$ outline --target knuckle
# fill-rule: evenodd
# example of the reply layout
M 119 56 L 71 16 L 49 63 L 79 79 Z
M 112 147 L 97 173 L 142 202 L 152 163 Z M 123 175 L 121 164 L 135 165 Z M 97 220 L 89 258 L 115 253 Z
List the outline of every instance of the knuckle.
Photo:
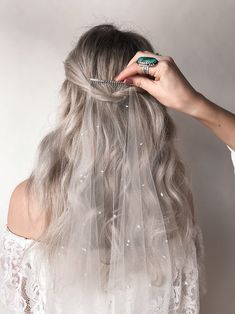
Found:
M 139 51 L 135 54 L 138 56 L 141 56 L 144 52 L 143 51 Z
M 164 70 L 168 70 L 169 69 L 171 65 L 171 61 L 170 61 L 167 59 L 161 61 L 161 65 Z
M 143 88 L 144 86 L 144 82 L 142 78 L 141 77 L 138 81 L 138 85 L 137 83 L 138 87 Z
M 173 63 L 174 61 L 172 57 L 170 56 L 166 56 L 166 58 L 169 62 Z

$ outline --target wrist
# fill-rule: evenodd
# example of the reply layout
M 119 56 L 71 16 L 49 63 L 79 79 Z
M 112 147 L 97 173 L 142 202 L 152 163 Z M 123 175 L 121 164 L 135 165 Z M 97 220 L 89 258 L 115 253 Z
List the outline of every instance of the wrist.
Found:
M 183 112 L 197 119 L 202 119 L 207 116 L 208 110 L 212 109 L 211 108 L 211 104 L 210 104 L 208 99 L 205 96 L 198 92 L 195 92 L 195 93 L 190 99 L 184 107 L 184 108 Z

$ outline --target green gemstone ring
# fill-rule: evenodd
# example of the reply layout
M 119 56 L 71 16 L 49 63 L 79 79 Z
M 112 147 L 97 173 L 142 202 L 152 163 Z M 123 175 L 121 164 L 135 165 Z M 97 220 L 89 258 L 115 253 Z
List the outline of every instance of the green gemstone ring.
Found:
M 158 61 L 156 58 L 152 57 L 148 57 L 142 56 L 144 57 L 139 57 L 137 61 L 135 62 L 143 68 L 143 74 L 149 74 L 149 67 L 153 67 L 153 66 L 157 65 Z

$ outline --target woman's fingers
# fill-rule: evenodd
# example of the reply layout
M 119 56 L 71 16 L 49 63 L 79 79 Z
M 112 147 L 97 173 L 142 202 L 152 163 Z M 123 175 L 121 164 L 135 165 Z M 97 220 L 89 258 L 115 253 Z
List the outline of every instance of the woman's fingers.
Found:
M 136 62 L 137 61 L 139 57 L 144 56 L 154 57 L 159 61 L 164 59 L 164 57 L 159 55 L 157 55 L 151 52 L 147 51 L 138 51 L 134 56 L 129 62 L 127 66 Z
M 128 77 L 127 82 L 128 84 L 136 86 L 141 88 L 145 90 L 150 94 L 156 98 L 157 98 L 157 93 L 158 89 L 157 82 L 146 77 L 138 75 L 136 75 L 134 76 Z M 124 81 L 125 83 L 125 80 Z
M 174 63 L 174 61 L 171 57 L 167 56 L 163 56 L 157 55 L 151 52 L 145 51 L 138 51 L 134 56 L 129 62 L 125 69 L 123 69 L 115 78 L 115 80 L 120 81 L 121 81 L 125 79 L 130 76 L 138 74 L 143 75 L 143 70 L 141 66 L 136 63 L 139 57 L 144 57 L 142 56 L 149 57 L 153 57 L 155 58 L 159 61 L 158 64 L 152 67 L 149 67 L 149 75 L 155 78 L 155 80 L 159 80 L 160 78 L 160 73 L 162 66 L 161 61 L 165 61 L 169 62 Z
M 119 73 L 119 75 L 115 77 L 115 80 L 120 81 L 122 81 L 127 78 L 131 76 L 133 76 L 137 74 L 143 75 L 143 70 L 141 66 L 140 66 L 135 62 L 134 62 L 129 65 L 123 70 Z M 158 71 L 158 65 L 151 67 L 149 67 L 149 75 L 153 77 L 155 77 L 155 79 L 157 79 L 159 78 Z
M 139 51 L 129 62 L 126 68 L 125 68 L 116 76 L 115 80 L 125 82 L 139 87 L 147 91 L 161 103 L 166 106 L 182 111 L 188 110 L 190 105 L 197 95 L 196 91 L 186 79 L 175 63 L 172 57 L 166 56 L 160 56 L 147 51 Z M 136 62 L 140 56 L 155 57 L 159 62 L 152 67 L 149 67 L 149 75 L 143 74 L 143 68 Z M 127 81 L 132 80 L 132 83 Z
M 172 58 L 170 57 L 166 57 L 160 56 L 148 51 L 140 51 L 135 54 L 135 55 L 129 62 L 125 69 L 124 69 L 120 72 L 118 76 L 115 77 L 115 80 L 119 81 L 123 81 L 129 84 L 137 86 L 145 90 L 151 94 L 153 96 L 157 98 L 158 89 L 157 85 L 157 81 L 160 80 L 160 71 L 162 67 L 162 63 L 160 61 L 167 60 Z M 139 57 L 143 57 L 142 56 L 154 57 L 159 61 L 157 65 L 153 66 L 154 67 L 149 67 L 149 75 L 143 74 L 143 70 L 141 66 L 136 63 Z

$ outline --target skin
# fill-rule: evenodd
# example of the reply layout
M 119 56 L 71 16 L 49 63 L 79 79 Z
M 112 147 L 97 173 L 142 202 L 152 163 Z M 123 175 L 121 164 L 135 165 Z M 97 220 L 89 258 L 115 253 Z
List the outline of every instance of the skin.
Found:
M 227 145 L 235 151 L 235 115 L 212 102 L 200 93 L 194 89 L 184 76 L 177 66 L 172 57 L 156 55 L 147 51 L 138 51 L 128 64 L 114 79 L 118 81 L 123 81 L 129 84 L 142 88 L 148 92 L 159 101 L 159 102 L 167 107 L 174 109 L 189 115 L 199 121 L 208 128 L 220 139 Z M 155 57 L 159 61 L 157 65 L 149 68 L 149 75 L 143 75 L 142 69 L 136 62 L 140 56 L 146 56 Z
M 128 80 L 131 84 L 144 89 L 157 99 L 161 103 L 166 106 L 190 115 L 207 127 L 219 138 L 226 144 L 235 150 L 235 115 L 213 103 L 193 88 L 183 75 L 171 57 L 155 55 L 147 51 L 141 52 L 140 50 L 130 61 L 127 66 L 115 79 L 119 81 Z M 29 220 L 27 209 L 27 197 L 25 191 L 26 179 L 16 187 L 11 196 L 8 214 L 7 225 L 11 231 L 18 235 L 36 240 L 42 232 L 44 226 L 45 218 L 34 217 L 33 222 Z M 150 68 L 150 76 L 142 75 L 142 69 L 136 62 L 139 56 L 152 56 L 157 58 L 160 62 L 154 67 Z M 30 207 L 34 208 L 35 204 L 31 204 Z
M 35 212 L 34 216 L 30 218 L 28 214 L 28 199 L 26 191 L 26 187 L 27 179 L 17 185 L 13 191 L 11 195 L 9 204 L 7 220 L 7 226 L 10 231 L 15 234 L 22 237 L 31 239 L 36 240 L 41 234 L 44 229 L 45 223 L 45 216 L 39 216 L 35 213 L 38 213 L 38 209 L 35 202 L 34 203 L 30 202 L 29 205 L 31 212 Z

